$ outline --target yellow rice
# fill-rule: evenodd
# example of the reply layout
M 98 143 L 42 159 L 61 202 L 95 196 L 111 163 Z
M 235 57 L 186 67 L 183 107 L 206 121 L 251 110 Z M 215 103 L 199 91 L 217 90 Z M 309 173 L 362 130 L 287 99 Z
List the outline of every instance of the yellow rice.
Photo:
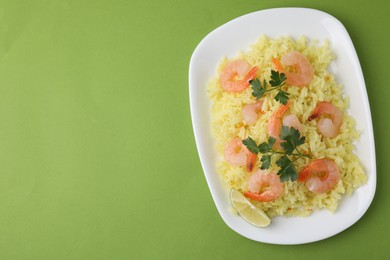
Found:
M 303 126 L 303 134 L 306 138 L 305 144 L 298 148 L 311 152 L 312 158 L 300 158 L 294 164 L 298 171 L 308 164 L 312 159 L 323 158 L 333 159 L 340 169 L 341 179 L 336 186 L 330 192 L 323 194 L 315 194 L 309 191 L 304 184 L 290 181 L 284 183 L 284 195 L 272 202 L 252 202 L 265 211 L 269 216 L 282 215 L 295 215 L 306 216 L 311 214 L 314 209 L 326 208 L 332 212 L 336 211 L 343 194 L 350 194 L 357 188 L 366 182 L 366 176 L 358 157 L 353 153 L 354 149 L 353 141 L 359 139 L 359 134 L 355 128 L 355 120 L 345 111 L 348 107 L 348 97 L 343 95 L 342 86 L 336 82 L 334 76 L 326 69 L 331 61 L 335 58 L 327 42 L 309 41 L 303 36 L 295 40 L 289 37 L 280 37 L 275 40 L 262 35 L 246 52 L 241 52 L 234 59 L 223 58 L 218 68 L 218 75 L 210 81 L 207 91 L 212 103 L 212 132 L 215 139 L 217 153 L 222 157 L 216 167 L 224 183 L 230 188 L 246 191 L 248 174 L 243 167 L 232 166 L 223 159 L 224 145 L 231 139 L 237 136 L 244 139 L 250 136 L 259 144 L 267 140 L 266 125 L 269 117 L 280 104 L 274 98 L 276 91 L 267 92 L 263 97 L 264 102 L 262 108 L 265 112 L 254 125 L 248 126 L 243 123 L 242 109 L 245 104 L 253 103 L 257 100 L 252 95 L 252 91 L 250 87 L 240 93 L 230 93 L 223 90 L 219 82 L 219 75 L 226 62 L 236 59 L 242 59 L 259 68 L 258 76 L 261 81 L 265 79 L 269 82 L 272 65 L 271 60 L 293 50 L 299 51 L 307 57 L 314 69 L 314 76 L 310 84 L 306 87 L 287 87 L 291 99 L 290 112 L 297 115 Z M 343 111 L 343 121 L 338 135 L 334 138 L 325 138 L 317 132 L 317 119 L 309 122 L 307 119 L 319 101 L 329 101 Z

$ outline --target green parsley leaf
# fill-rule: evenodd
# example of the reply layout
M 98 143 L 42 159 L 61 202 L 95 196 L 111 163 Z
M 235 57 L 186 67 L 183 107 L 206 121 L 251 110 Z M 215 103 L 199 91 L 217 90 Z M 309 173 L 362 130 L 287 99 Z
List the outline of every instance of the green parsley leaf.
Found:
M 283 156 L 279 158 L 276 162 L 276 163 L 280 168 L 280 169 L 277 174 L 280 176 L 280 179 L 282 182 L 287 181 L 289 180 L 294 181 L 297 179 L 298 175 L 298 173 L 293 164 L 293 163 L 287 155 L 283 155 Z
M 261 84 L 259 79 L 257 78 L 255 79 L 250 81 L 251 87 L 252 91 L 253 89 L 252 95 L 258 99 L 260 99 L 264 94 L 267 90 L 266 89 L 266 82 L 264 79 L 263 83 L 263 87 Z
M 243 143 L 248 149 L 250 151 L 253 153 L 258 154 L 259 152 L 259 148 L 254 140 L 250 137 L 247 138 L 242 141 Z
M 289 93 L 282 90 L 279 90 L 278 94 L 275 96 L 275 100 L 279 102 L 284 105 L 286 104 L 289 98 Z
M 305 141 L 305 137 L 300 137 L 300 132 L 296 129 L 292 127 L 282 126 L 280 137 L 284 142 L 281 142 L 281 145 L 287 154 L 292 154 L 294 150 L 296 150 L 298 146 L 303 144 Z
M 277 174 L 280 176 L 280 180 L 283 182 L 291 180 L 291 181 L 295 181 L 298 177 L 298 173 L 293 163 L 296 159 L 292 160 L 291 158 L 309 157 L 310 159 L 311 155 L 303 154 L 296 148 L 300 145 L 304 144 L 305 140 L 305 137 L 301 136 L 299 131 L 292 127 L 282 126 L 280 137 L 281 141 L 281 146 L 283 149 L 283 151 L 278 150 L 274 150 L 273 147 L 276 141 L 275 137 L 269 136 L 267 142 L 264 142 L 257 146 L 256 142 L 252 138 L 248 137 L 247 139 L 243 140 L 244 145 L 252 152 L 257 154 L 262 153 L 260 169 L 270 169 L 272 161 L 271 160 L 272 156 L 280 156 L 275 162 L 278 167 L 279 165 L 279 170 Z
M 278 90 L 278 92 L 276 96 L 275 95 L 275 100 L 283 104 L 286 104 L 289 98 L 289 93 L 282 90 L 281 88 L 285 83 L 286 78 L 284 73 L 280 73 L 277 71 L 271 70 L 271 79 L 269 80 L 269 84 L 273 87 L 267 90 L 267 83 L 265 79 L 263 81 L 263 86 L 261 83 L 259 79 L 257 78 L 253 80 L 249 81 L 251 85 L 251 89 L 253 90 L 252 95 L 257 98 L 255 99 L 260 99 L 266 92 L 274 90 Z
M 271 135 L 268 139 L 268 143 L 266 142 L 261 143 L 258 147 L 259 148 L 259 152 L 263 153 L 263 154 L 268 152 L 271 151 L 273 146 L 276 141 L 277 140 L 273 137 Z
M 263 155 L 261 158 L 261 167 L 260 167 L 262 170 L 267 169 L 270 167 L 271 163 L 271 155 Z
M 270 152 L 268 151 L 272 150 L 272 146 L 271 146 L 266 142 L 261 143 L 258 147 L 259 151 L 259 152 L 264 154 L 265 153 Z
M 274 87 L 276 87 L 284 85 L 286 78 L 284 73 L 280 73 L 277 71 L 271 70 L 271 80 L 269 82 L 270 85 Z
M 271 136 L 269 136 L 268 141 L 268 143 L 270 147 L 271 150 L 276 141 L 276 138 L 275 138 Z

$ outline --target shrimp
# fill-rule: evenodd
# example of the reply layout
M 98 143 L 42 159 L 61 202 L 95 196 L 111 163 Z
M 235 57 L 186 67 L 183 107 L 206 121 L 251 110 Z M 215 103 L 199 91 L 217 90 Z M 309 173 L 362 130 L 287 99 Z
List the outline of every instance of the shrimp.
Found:
M 299 172 L 298 182 L 304 182 L 307 188 L 311 191 L 318 194 L 321 193 L 325 193 L 333 189 L 340 179 L 340 174 L 339 169 L 335 162 L 329 159 L 318 159 L 313 161 L 302 170 Z
M 225 66 L 220 75 L 220 82 L 221 86 L 225 91 L 234 93 L 239 92 L 246 89 L 250 85 L 249 81 L 255 78 L 258 68 L 256 65 L 253 69 L 249 63 L 243 60 L 235 60 L 230 62 Z
M 252 172 L 255 167 L 257 158 L 257 155 L 253 153 L 248 150 L 248 152 L 246 162 L 246 171 L 248 172 Z
M 302 132 L 302 126 L 298 119 L 296 115 L 292 114 L 288 115 L 283 118 L 283 116 L 287 111 L 289 108 L 290 103 L 285 104 L 287 105 L 283 105 L 277 108 L 274 113 L 270 116 L 267 126 L 267 131 L 268 135 L 276 139 L 274 146 L 275 149 L 279 149 L 281 148 L 280 143 L 281 142 L 280 137 L 281 128 L 282 124 L 286 126 L 293 127 L 297 129 L 298 131 Z
M 242 142 L 242 141 L 239 137 L 235 137 L 225 144 L 224 155 L 226 161 L 230 164 L 234 166 L 246 166 L 246 170 L 247 172 L 251 172 L 254 168 L 256 163 L 257 155 L 249 151 L 246 147 Z
M 279 176 L 274 172 L 267 174 L 259 168 L 258 170 L 249 176 L 248 183 L 248 191 L 244 192 L 245 196 L 251 199 L 263 202 L 267 202 L 275 200 L 280 197 L 283 193 L 284 188 Z
M 282 117 L 286 112 L 289 108 L 289 103 L 285 104 L 287 105 L 283 105 L 277 108 L 274 113 L 270 116 L 267 126 L 267 131 L 268 135 L 276 139 L 275 143 L 275 147 L 276 149 L 280 149 L 280 133 L 281 129 Z
M 314 75 L 314 70 L 307 58 L 301 53 L 297 51 L 292 51 L 282 56 L 281 63 L 275 57 L 272 61 L 277 71 L 285 73 L 286 78 L 286 83 L 291 85 L 300 86 L 304 86 L 308 85 L 311 81 Z M 289 66 L 291 70 L 285 69 Z
M 284 116 L 282 120 L 282 125 L 295 128 L 296 129 L 301 133 L 302 133 L 302 125 L 299 120 L 297 116 L 294 114 L 291 114 Z
M 284 73 L 284 69 L 281 63 L 280 64 L 280 60 L 276 58 L 273 58 L 272 61 L 273 64 L 275 69 L 279 72 Z
M 259 113 L 260 113 L 264 112 L 262 111 L 263 101 L 257 101 L 256 103 L 250 104 L 245 105 L 243 109 L 242 108 L 242 113 L 244 121 L 245 124 L 249 125 L 253 125 L 257 121 L 259 117 Z
M 308 119 L 310 121 L 323 115 L 326 117 L 322 117 L 318 120 L 317 127 L 319 132 L 325 137 L 333 138 L 338 135 L 340 127 L 342 123 L 342 111 L 332 104 L 328 102 L 319 102 Z

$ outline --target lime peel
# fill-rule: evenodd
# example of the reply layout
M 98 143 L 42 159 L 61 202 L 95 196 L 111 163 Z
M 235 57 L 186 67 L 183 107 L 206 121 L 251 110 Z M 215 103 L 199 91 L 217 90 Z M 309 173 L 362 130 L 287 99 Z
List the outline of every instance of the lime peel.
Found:
M 270 218 L 267 215 L 264 211 L 254 206 L 242 193 L 237 190 L 233 189 L 231 189 L 230 194 L 230 199 L 232 207 L 233 207 L 244 220 L 253 225 L 257 227 L 264 227 L 268 226 L 271 222 Z

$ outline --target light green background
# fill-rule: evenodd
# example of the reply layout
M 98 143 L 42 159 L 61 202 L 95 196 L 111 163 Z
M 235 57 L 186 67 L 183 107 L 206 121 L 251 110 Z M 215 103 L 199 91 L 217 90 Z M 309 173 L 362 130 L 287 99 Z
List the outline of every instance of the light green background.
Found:
M 388 31 L 390 6 L 387 1 L 307 0 L 241 1 L 182 0 L 160 1 L 83 1 L 79 0 L 45 1 L 0 1 L 0 259 L 368 259 L 383 259 L 388 251 L 390 229 L 389 178 L 390 162 L 386 148 L 390 145 L 388 136 L 390 101 L 389 73 L 390 56 L 389 52 L 390 38 Z M 214 205 L 203 174 L 195 145 L 190 118 L 188 90 L 188 67 L 191 54 L 201 39 L 213 29 L 232 19 L 250 12 L 268 8 L 296 6 L 320 9 L 338 18 L 346 27 L 355 45 L 363 69 L 372 111 L 376 141 L 378 185 L 375 198 L 366 215 L 353 226 L 340 234 L 320 242 L 296 246 L 282 246 L 259 243 L 241 237 L 224 224 Z

